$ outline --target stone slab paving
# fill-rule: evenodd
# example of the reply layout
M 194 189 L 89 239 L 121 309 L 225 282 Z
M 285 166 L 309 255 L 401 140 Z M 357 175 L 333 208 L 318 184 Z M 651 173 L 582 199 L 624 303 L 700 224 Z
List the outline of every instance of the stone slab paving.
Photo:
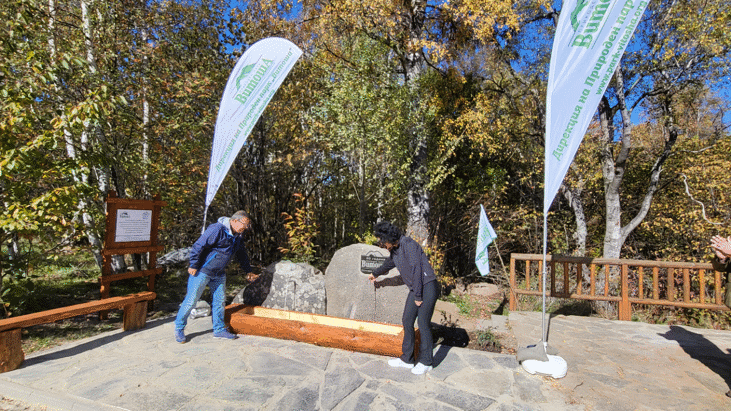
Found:
M 568 364 L 568 372 L 565 378 L 551 381 L 553 386 L 567 395 L 569 403 L 592 404 L 592 410 L 602 411 L 633 410 L 731 410 L 731 398 L 724 396 L 731 386 L 731 332 L 679 326 L 658 325 L 573 316 L 547 316 L 548 341 Z M 541 340 L 542 327 L 541 313 L 527 312 L 510 312 L 509 323 L 520 348 Z
M 152 321 L 142 330 L 132 332 L 114 331 L 29 355 L 21 368 L 0 376 L 0 410 L 23 411 L 52 410 L 316 410 L 512 411 L 537 410 L 731 410 L 731 400 L 724 395 L 731 381 L 731 332 L 576 317 L 557 316 L 549 319 L 549 341 L 569 364 L 567 377 L 557 380 L 527 373 L 512 356 L 444 346 L 435 347 L 436 368 L 424 376 L 415 376 L 405 369 L 391 369 L 382 356 L 345 351 L 290 341 L 248 336 L 233 341 L 212 339 L 210 316 L 189 321 L 187 344 L 174 343 L 172 319 Z M 507 326 L 522 346 L 535 343 L 541 336 L 541 313 L 511 312 Z
M 233 341 L 212 338 L 210 317 L 191 320 L 187 328 L 188 343 L 174 343 L 172 319 L 149 322 L 145 329 L 133 332 L 115 331 L 29 355 L 21 368 L 0 375 L 0 394 L 24 404 L 17 410 L 56 409 L 66 410 L 121 409 L 146 411 L 161 410 L 330 410 L 339 411 L 362 410 L 474 411 L 491 410 L 586 410 L 584 405 L 567 403 L 567 396 L 554 388 L 552 380 L 527 374 L 512 356 L 441 346 L 435 348 L 436 368 L 424 376 L 415 376 L 406 369 L 394 369 L 388 366 L 386 357 L 316 346 L 298 342 L 244 335 Z

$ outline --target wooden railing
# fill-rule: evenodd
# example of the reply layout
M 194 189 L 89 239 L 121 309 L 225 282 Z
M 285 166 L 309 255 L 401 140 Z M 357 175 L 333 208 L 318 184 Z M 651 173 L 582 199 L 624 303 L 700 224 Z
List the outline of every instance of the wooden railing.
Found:
M 723 273 L 715 271 L 711 263 L 695 263 L 561 256 L 549 254 L 546 259 L 547 266 L 546 297 L 617 302 L 619 319 L 629 321 L 632 317 L 632 304 L 658 305 L 728 311 L 729 309 L 724 303 L 724 290 L 722 286 Z M 518 295 L 542 296 L 543 255 L 537 254 L 512 254 L 510 264 L 510 310 L 517 310 Z

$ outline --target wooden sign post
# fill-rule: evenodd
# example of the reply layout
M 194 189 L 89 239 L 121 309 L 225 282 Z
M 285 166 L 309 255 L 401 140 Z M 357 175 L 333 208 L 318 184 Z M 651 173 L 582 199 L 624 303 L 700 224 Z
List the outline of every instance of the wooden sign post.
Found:
M 153 200 L 139 200 L 118 198 L 116 192 L 110 190 L 106 202 L 106 231 L 104 247 L 102 252 L 103 260 L 100 295 L 102 299 L 110 297 L 110 286 L 112 282 L 129 278 L 148 277 L 147 287 L 149 291 L 154 292 L 155 276 L 162 272 L 162 268 L 156 268 L 156 254 L 164 248 L 158 244 L 158 233 L 161 208 L 167 204 L 157 194 Z M 112 255 L 142 254 L 149 253 L 149 259 L 146 270 L 134 272 L 112 273 Z M 101 312 L 102 319 L 106 317 L 106 312 Z

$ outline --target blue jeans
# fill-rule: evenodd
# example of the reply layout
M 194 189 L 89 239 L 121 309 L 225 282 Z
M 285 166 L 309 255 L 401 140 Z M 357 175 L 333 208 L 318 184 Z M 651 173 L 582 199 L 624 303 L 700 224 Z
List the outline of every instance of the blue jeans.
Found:
M 224 320 L 226 275 L 213 276 L 199 271 L 195 276 L 189 275 L 187 287 L 187 294 L 178 311 L 175 322 L 175 326 L 176 330 L 183 330 L 187 324 L 188 317 L 191 311 L 195 306 L 207 285 L 210 289 L 212 294 L 212 313 L 213 331 L 216 332 L 227 330 Z

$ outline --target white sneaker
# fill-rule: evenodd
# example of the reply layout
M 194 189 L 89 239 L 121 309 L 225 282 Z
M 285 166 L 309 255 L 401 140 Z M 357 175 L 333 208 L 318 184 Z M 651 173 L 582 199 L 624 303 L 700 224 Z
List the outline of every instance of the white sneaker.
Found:
M 393 367 L 414 368 L 413 364 L 406 363 L 399 358 L 394 358 L 388 361 L 389 366 Z
M 427 366 L 421 363 L 417 363 L 411 370 L 412 373 L 416 375 L 421 375 L 433 369 L 433 367 L 431 366 Z

